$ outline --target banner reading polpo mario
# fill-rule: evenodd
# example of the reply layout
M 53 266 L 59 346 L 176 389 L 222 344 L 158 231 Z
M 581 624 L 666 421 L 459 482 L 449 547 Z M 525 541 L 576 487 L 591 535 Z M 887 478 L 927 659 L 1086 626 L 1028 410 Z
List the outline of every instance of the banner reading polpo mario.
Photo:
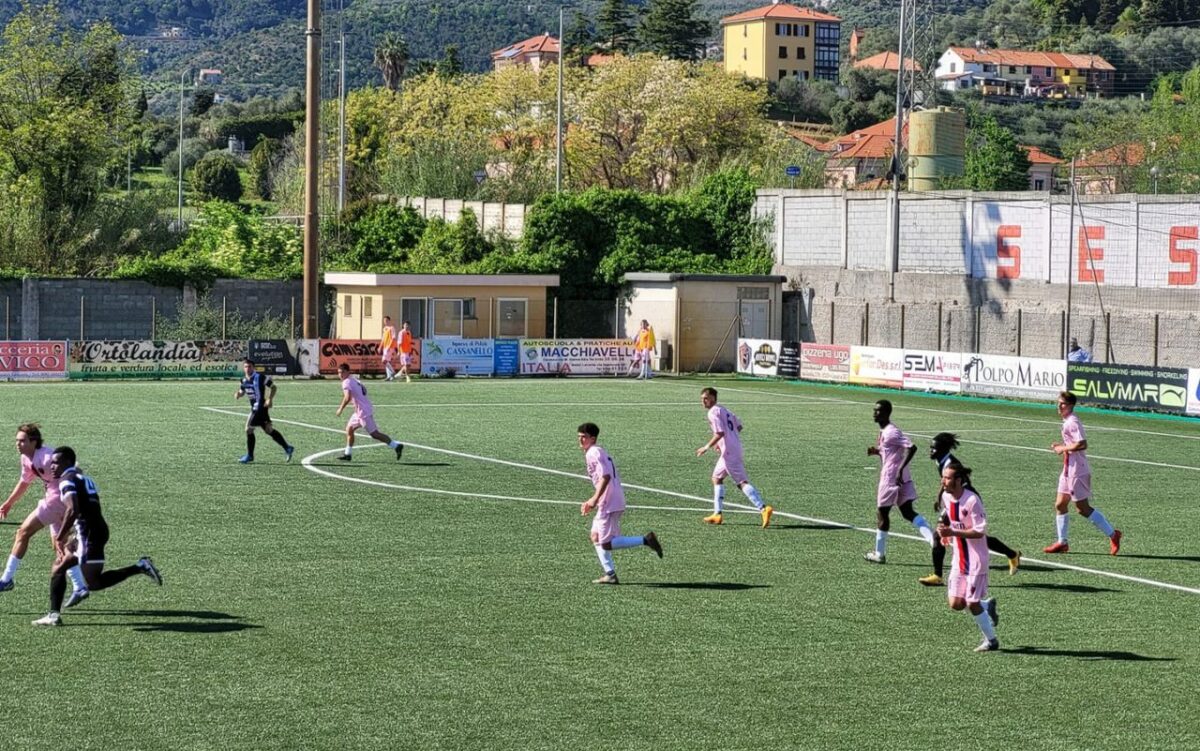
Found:
M 67 341 L 0 341 L 0 380 L 29 380 L 67 378 Z
M 319 344 L 319 373 L 323 375 L 336 375 L 339 367 L 343 362 L 349 365 L 351 372 L 357 375 L 383 375 L 385 371 L 378 340 L 320 339 Z M 421 340 L 414 338 L 409 363 L 409 373 L 416 374 L 420 373 L 421 355 Z M 400 368 L 399 356 L 393 364 L 396 369 Z
M 241 361 L 247 354 L 247 342 L 238 340 L 198 341 L 105 340 L 72 342 L 70 349 L 69 377 L 75 379 L 138 378 L 237 377 L 241 372 Z
M 625 339 L 565 339 L 553 340 L 521 339 L 520 344 L 520 375 L 552 374 L 575 375 L 624 375 L 628 370 L 634 356 L 633 341 Z

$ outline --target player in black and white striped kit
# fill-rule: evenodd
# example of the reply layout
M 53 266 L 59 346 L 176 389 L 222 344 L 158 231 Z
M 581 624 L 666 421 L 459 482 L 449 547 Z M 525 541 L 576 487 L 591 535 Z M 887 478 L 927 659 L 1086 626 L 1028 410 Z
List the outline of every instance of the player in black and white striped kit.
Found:
M 255 362 L 248 358 L 243 361 L 243 370 L 244 376 L 234 397 L 238 399 L 245 395 L 250 403 L 251 411 L 246 424 L 246 437 L 247 453 L 238 460 L 244 464 L 254 462 L 255 440 L 255 429 L 260 428 L 284 450 L 287 462 L 291 461 L 295 448 L 288 444 L 279 431 L 274 428 L 269 412 L 277 388 L 270 377 L 256 370 Z
M 136 564 L 105 572 L 105 546 L 109 537 L 109 528 L 102 515 L 98 490 L 93 480 L 82 473 L 76 465 L 76 454 L 70 447 L 60 447 L 53 452 L 50 464 L 51 472 L 58 482 L 62 499 L 67 506 L 67 513 L 61 531 L 54 542 L 58 556 L 51 572 L 50 600 L 51 610 L 47 615 L 32 622 L 36 626 L 62 626 L 61 612 L 66 590 L 66 571 L 77 564 L 81 567 L 89 590 L 95 592 L 111 587 L 136 574 L 144 574 L 161 586 L 164 581 L 149 557 L 140 558 Z M 73 529 L 77 537 L 74 550 L 68 550 L 68 539 Z

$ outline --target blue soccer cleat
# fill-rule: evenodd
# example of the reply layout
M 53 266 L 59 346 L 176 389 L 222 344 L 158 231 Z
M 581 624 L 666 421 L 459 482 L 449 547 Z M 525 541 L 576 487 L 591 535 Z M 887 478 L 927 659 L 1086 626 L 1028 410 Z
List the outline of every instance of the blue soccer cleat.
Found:
M 253 457 L 247 454 L 238 459 L 239 463 L 246 464 L 253 462 Z

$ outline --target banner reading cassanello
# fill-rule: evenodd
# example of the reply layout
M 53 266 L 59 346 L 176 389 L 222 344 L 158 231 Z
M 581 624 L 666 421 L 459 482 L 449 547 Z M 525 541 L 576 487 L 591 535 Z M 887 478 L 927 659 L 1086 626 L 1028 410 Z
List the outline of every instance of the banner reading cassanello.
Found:
M 1089 363 L 1068 363 L 1067 368 L 1068 389 L 1086 403 L 1109 406 L 1146 409 L 1174 412 L 1185 412 L 1187 404 L 1188 373 L 1187 369 L 1132 365 Z
M 0 380 L 30 380 L 67 378 L 67 341 L 0 341 Z
M 628 369 L 634 354 L 632 341 L 625 339 L 562 339 L 556 340 L 522 339 L 520 345 L 520 375 L 554 374 L 585 375 L 623 375 Z
M 494 353 L 494 339 L 468 339 L 444 337 L 423 339 L 420 372 L 424 375 L 445 376 L 449 375 L 462 376 L 476 376 L 491 375 L 495 370 Z
M 240 360 L 246 356 L 248 342 L 239 340 L 193 341 L 105 340 L 72 342 L 70 352 L 69 377 L 82 379 L 105 378 L 135 378 L 234 377 L 241 372 Z

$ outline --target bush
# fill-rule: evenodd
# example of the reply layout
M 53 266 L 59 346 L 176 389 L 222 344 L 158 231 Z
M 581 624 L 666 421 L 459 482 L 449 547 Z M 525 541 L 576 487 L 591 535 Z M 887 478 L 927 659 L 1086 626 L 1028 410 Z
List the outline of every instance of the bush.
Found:
M 241 198 L 243 190 L 237 164 L 233 157 L 223 152 L 210 152 L 197 162 L 192 172 L 191 181 L 193 189 L 203 197 L 210 200 L 214 199 L 233 202 Z
M 158 339 L 168 341 L 210 340 L 223 338 L 233 340 L 266 339 L 287 339 L 293 336 L 290 322 L 285 316 L 274 317 L 267 313 L 247 318 L 235 312 L 225 314 L 222 328 L 222 309 L 218 302 L 205 297 L 193 311 L 181 310 L 177 317 L 169 319 L 156 314 L 155 323 L 155 334 Z
M 273 195 L 272 184 L 272 173 L 282 159 L 282 144 L 280 140 L 271 138 L 261 138 L 251 151 L 248 168 L 254 193 L 262 200 L 271 200 Z
M 209 149 L 207 142 L 194 138 L 184 140 L 183 155 L 183 168 L 185 173 L 194 167 L 196 163 L 208 153 Z M 175 147 L 162 160 L 163 173 L 173 178 L 178 177 L 179 163 L 179 150 Z

